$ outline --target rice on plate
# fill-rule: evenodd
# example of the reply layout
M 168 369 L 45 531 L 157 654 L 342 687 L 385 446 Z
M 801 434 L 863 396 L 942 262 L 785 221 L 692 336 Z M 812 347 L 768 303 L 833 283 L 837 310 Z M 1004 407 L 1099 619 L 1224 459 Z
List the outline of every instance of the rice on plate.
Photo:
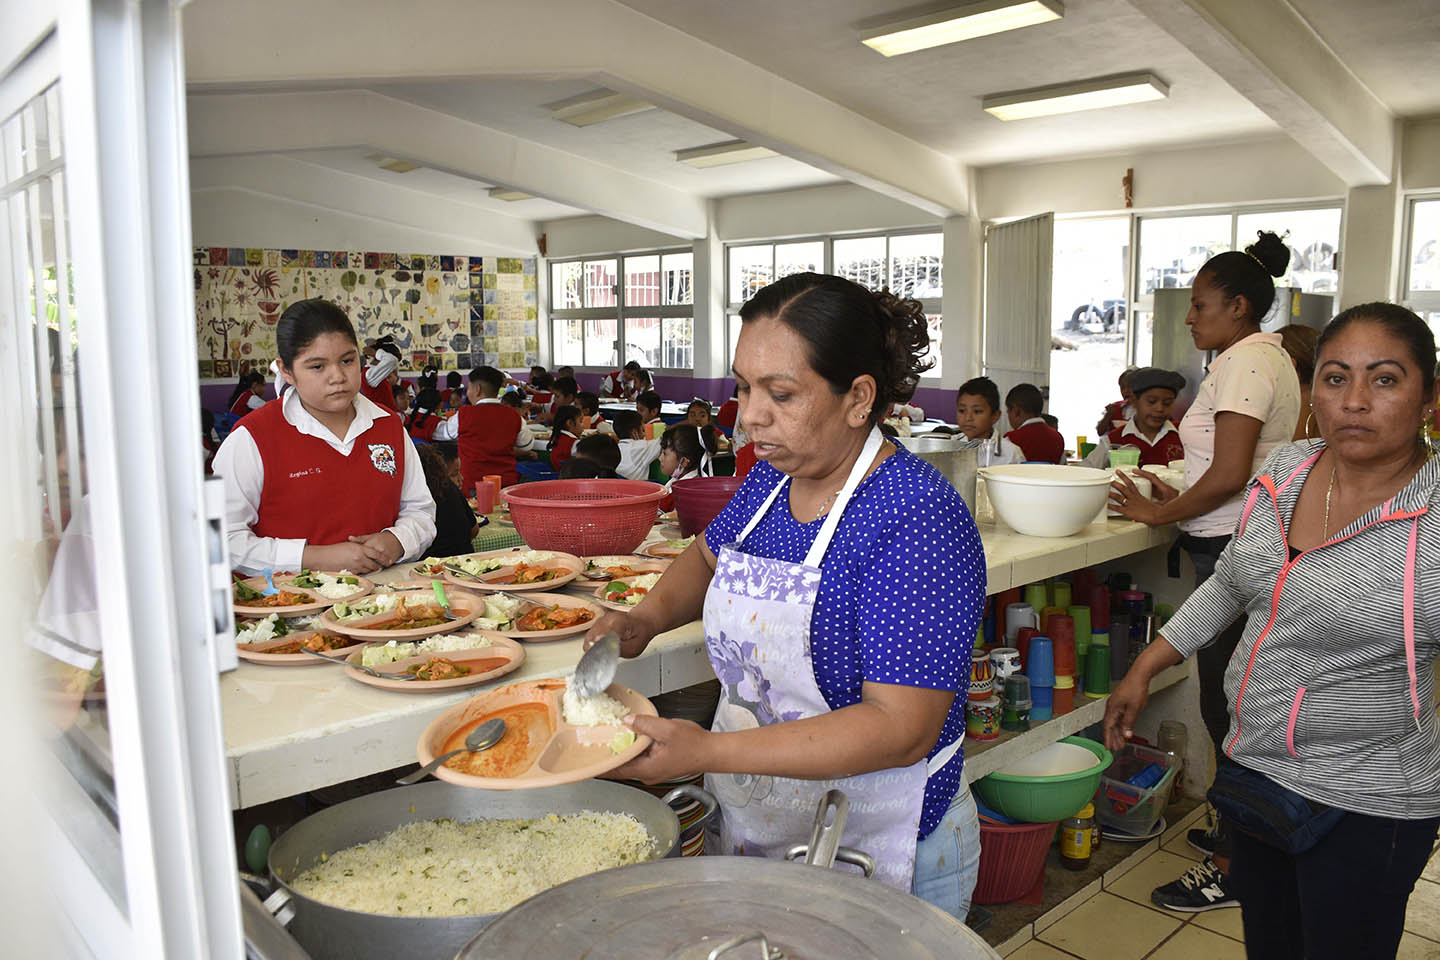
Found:
M 533 819 L 429 820 L 406 824 L 374 841 L 331 853 L 289 882 L 298 893 L 329 905 L 373 914 L 438 917 L 500 913 L 552 887 L 598 871 L 649 860 L 653 855 L 653 840 L 644 826 L 631 815 L 588 811 Z
M 495 640 L 492 636 L 477 632 L 435 635 L 419 642 L 390 641 L 384 644 L 372 645 L 362 649 L 362 665 L 372 667 L 388 664 L 419 655 L 434 655 L 463 650 L 480 649 L 492 646 Z

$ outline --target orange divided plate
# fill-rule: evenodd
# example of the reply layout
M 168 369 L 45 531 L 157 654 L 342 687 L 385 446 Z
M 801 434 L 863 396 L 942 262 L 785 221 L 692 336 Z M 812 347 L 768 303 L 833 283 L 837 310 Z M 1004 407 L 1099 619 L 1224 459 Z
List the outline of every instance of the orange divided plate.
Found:
M 466 676 L 437 681 L 386 679 L 376 677 L 352 666 L 345 667 L 346 674 L 356 681 L 383 689 L 409 693 L 420 693 L 452 690 L 482 684 L 518 669 L 525 661 L 525 651 L 522 645 L 504 636 L 488 632 L 483 632 L 494 641 L 491 646 L 433 654 L 424 654 L 373 668 L 378 671 L 402 673 L 413 664 L 423 664 L 433 657 L 439 657 L 471 667 L 472 672 Z M 364 650 L 357 650 L 349 657 L 350 663 L 359 665 Z

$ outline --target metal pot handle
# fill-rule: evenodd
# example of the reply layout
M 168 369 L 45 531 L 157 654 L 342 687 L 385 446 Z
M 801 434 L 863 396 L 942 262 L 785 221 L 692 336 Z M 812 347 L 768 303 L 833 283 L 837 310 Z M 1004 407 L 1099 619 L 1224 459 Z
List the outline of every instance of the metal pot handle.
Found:
M 784 952 L 770 946 L 767 939 L 763 933 L 757 931 L 751 933 L 737 936 L 723 942 L 714 947 L 707 955 L 706 960 L 718 960 L 724 954 L 737 947 L 752 943 L 759 943 L 761 960 L 784 960 Z
M 701 804 L 704 812 L 691 828 L 703 825 L 709 821 L 718 809 L 718 801 L 711 793 L 694 784 L 682 784 L 669 791 L 662 799 L 667 805 L 674 806 L 675 801 L 685 799 L 692 800 Z
M 262 904 L 268 913 L 283 927 L 288 927 L 296 912 L 289 892 L 283 885 L 276 883 L 271 878 L 258 876 L 241 870 L 239 874 L 241 881 L 255 893 L 257 898 L 264 897 Z
M 839 846 L 832 860 L 856 866 L 862 869 L 867 879 L 872 877 L 877 867 L 876 862 L 873 857 L 862 851 L 844 846 Z M 807 857 L 809 850 L 809 844 L 797 844 L 787 849 L 785 856 L 785 860 L 796 860 Z

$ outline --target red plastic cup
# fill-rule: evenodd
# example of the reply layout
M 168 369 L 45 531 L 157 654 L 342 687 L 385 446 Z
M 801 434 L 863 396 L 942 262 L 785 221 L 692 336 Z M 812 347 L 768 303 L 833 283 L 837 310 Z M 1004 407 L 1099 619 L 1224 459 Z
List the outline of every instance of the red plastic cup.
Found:
M 1006 620 L 1006 609 L 1009 604 L 1023 602 L 1022 591 L 1016 587 L 1001 592 L 993 597 L 994 606 L 996 613 L 996 639 L 1007 637 Z
M 1110 607 L 1110 595 L 1108 590 L 1105 586 L 1096 584 L 1090 587 L 1088 594 L 1091 611 L 1091 630 L 1104 632 L 1109 630 L 1111 616 Z
M 1033 628 L 1027 627 L 1023 627 L 1018 630 L 1015 645 L 1019 651 L 1022 670 L 1028 665 L 1028 655 L 1030 642 L 1033 637 L 1040 635 L 1038 631 Z
M 1057 685 L 1053 690 L 1053 715 L 1059 716 L 1073 711 L 1075 690 L 1073 684 L 1068 687 L 1061 687 Z
M 1074 619 L 1067 614 L 1053 614 L 1048 621 L 1047 634 L 1054 644 L 1055 675 L 1074 677 L 1077 672 L 1077 658 L 1075 644 L 1075 628 Z
M 476 513 L 482 515 L 490 514 L 494 509 L 495 505 L 496 491 L 493 485 L 482 481 L 476 488 Z
M 501 502 L 501 491 L 503 482 L 503 478 L 499 475 L 485 475 L 482 480 L 493 487 L 493 498 L 492 503 L 497 503 Z

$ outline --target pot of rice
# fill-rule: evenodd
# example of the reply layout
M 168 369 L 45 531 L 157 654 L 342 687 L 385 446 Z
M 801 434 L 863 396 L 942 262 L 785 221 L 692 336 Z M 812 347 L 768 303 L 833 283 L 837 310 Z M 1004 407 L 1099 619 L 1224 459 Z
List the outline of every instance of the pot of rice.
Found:
M 451 960 L 487 923 L 516 905 L 554 886 L 603 870 L 680 855 L 680 826 L 670 800 L 700 800 L 709 816 L 717 806 L 713 797 L 693 785 L 680 786 L 662 798 L 612 781 L 592 781 L 520 791 L 484 791 L 436 781 L 383 791 L 339 804 L 306 818 L 279 837 L 269 852 L 269 872 L 276 889 L 265 904 L 315 960 L 390 960 Z

